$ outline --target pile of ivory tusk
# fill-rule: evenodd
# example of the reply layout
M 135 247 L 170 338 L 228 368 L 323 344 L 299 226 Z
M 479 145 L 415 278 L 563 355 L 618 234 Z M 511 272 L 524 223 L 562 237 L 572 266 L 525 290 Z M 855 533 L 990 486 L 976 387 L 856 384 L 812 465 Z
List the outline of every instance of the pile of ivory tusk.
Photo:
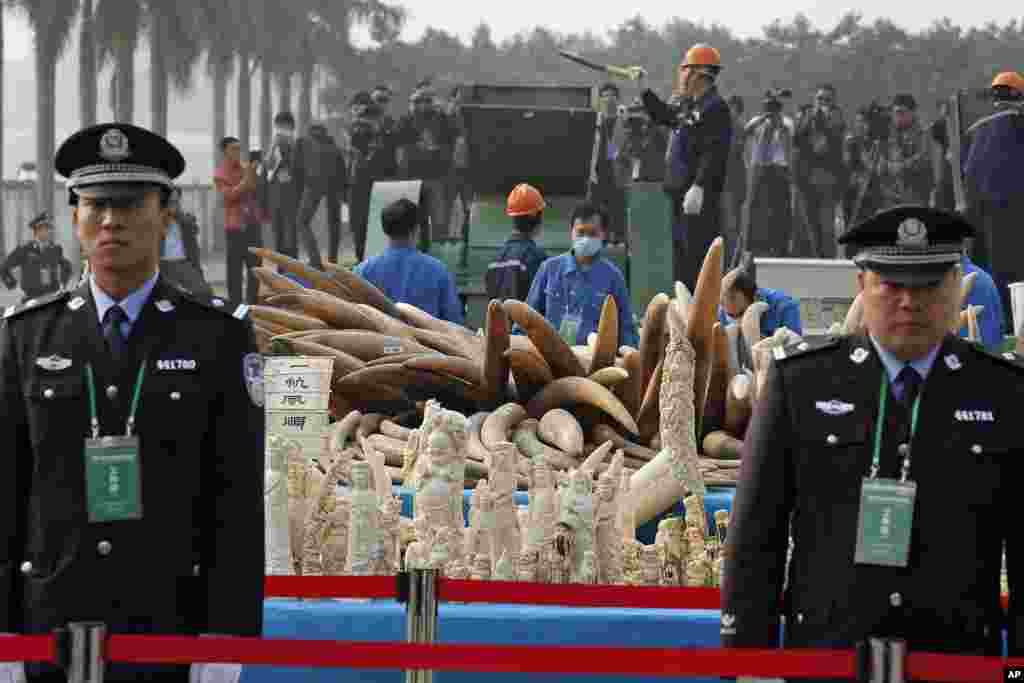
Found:
M 490 450 L 502 442 L 514 442 L 523 456 L 520 485 L 526 486 L 530 459 L 542 457 L 555 469 L 587 468 L 596 473 L 609 466 L 611 451 L 623 451 L 625 468 L 632 470 L 631 491 L 640 525 L 706 484 L 733 485 L 738 471 L 742 436 L 756 395 L 756 377 L 736 370 L 729 361 L 729 332 L 716 321 L 722 281 L 722 241 L 712 243 L 692 295 L 678 282 L 672 299 L 665 293 L 653 297 L 643 317 L 638 348 L 619 346 L 619 317 L 615 298 L 606 297 L 597 330 L 584 346 L 569 346 L 543 316 L 520 300 L 490 301 L 483 330 L 476 332 L 436 318 L 412 305 L 391 302 L 380 290 L 351 271 L 328 262 L 324 272 L 266 248 L 249 249 L 267 265 L 252 269 L 261 284 L 259 303 L 248 309 L 262 353 L 334 358 L 331 395 L 332 439 L 340 449 L 349 439 L 382 455 L 392 481 L 403 482 L 412 431 L 420 425 L 426 400 L 433 399 L 468 416 L 466 485 L 487 476 Z M 758 338 L 759 308 L 745 316 L 742 332 L 757 352 L 769 341 Z M 279 273 L 271 264 L 309 283 L 308 288 Z M 705 457 L 698 456 L 697 444 L 702 444 Z M 511 334 L 516 325 L 524 334 Z

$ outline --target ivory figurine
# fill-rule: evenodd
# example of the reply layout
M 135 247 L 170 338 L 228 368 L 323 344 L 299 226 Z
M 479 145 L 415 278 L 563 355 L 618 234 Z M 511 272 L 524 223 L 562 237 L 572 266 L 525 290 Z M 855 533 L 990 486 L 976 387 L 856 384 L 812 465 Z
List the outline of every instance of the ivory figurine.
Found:
M 634 539 L 636 535 L 635 512 L 633 505 L 633 501 L 630 490 L 632 473 L 624 471 L 621 475 L 619 491 L 617 496 L 619 513 L 619 523 L 623 536 L 623 541 L 628 541 Z
M 430 555 L 430 546 L 433 540 L 428 522 L 425 517 L 414 518 L 413 524 L 416 532 L 415 540 L 407 546 L 404 558 L 404 568 L 407 572 L 412 569 L 422 569 L 427 567 Z
M 515 581 L 516 577 L 519 552 L 512 556 L 507 549 L 503 551 L 501 556 L 495 564 L 492 573 L 492 580 L 499 581 Z
M 439 430 L 430 434 L 424 456 L 423 476 L 419 479 L 414 499 L 415 517 L 426 517 L 431 528 L 437 530 L 447 527 L 460 529 L 464 527 L 461 496 L 462 478 L 458 480 L 459 494 L 457 518 L 454 513 L 452 481 L 457 474 L 456 454 L 454 444 L 450 436 L 443 431 Z
M 293 568 L 295 575 L 301 575 L 305 527 L 310 508 L 320 490 L 320 484 L 323 478 L 315 468 L 310 459 L 305 456 L 301 443 L 296 440 L 286 440 L 285 445 L 287 459 L 289 536 Z
M 451 579 L 458 580 L 465 580 L 470 579 L 472 575 L 471 571 L 471 567 L 466 564 L 464 560 L 457 560 L 449 563 L 444 571 L 444 576 Z
M 278 435 L 271 435 L 266 441 L 265 496 L 265 511 L 266 523 L 265 534 L 266 556 L 266 574 L 271 575 L 290 575 L 295 573 L 291 559 L 289 503 L 288 492 L 287 452 L 291 447 L 288 439 Z
M 346 571 L 350 517 L 350 498 L 351 464 L 356 453 L 355 449 L 342 449 L 332 457 L 331 465 L 320 486 L 320 493 L 311 511 L 305 528 L 302 575 L 342 575 Z
M 524 542 L 524 547 L 538 551 L 553 538 L 558 518 L 558 495 L 552 469 L 544 457 L 534 460 L 530 478 L 527 511 L 528 520 Z
M 706 514 L 703 497 L 694 495 L 685 497 L 683 501 L 686 512 L 686 524 L 687 528 L 694 528 L 699 530 L 702 540 L 706 538 L 707 522 Z
M 623 559 L 622 534 L 617 496 L 621 480 L 621 472 L 623 460 L 623 454 L 621 450 L 616 453 L 609 468 L 599 476 L 597 485 L 596 534 L 596 558 L 598 569 L 598 583 L 613 585 L 621 582 L 623 571 Z
M 398 496 L 388 495 L 379 504 L 380 531 L 379 536 L 382 545 L 381 562 L 376 573 L 385 575 L 398 573 L 399 569 L 400 538 L 401 520 L 401 500 Z
M 623 541 L 624 572 L 623 575 L 623 584 L 630 586 L 636 586 L 643 585 L 640 569 L 640 560 L 642 548 L 642 544 L 634 538 Z
M 640 581 L 642 586 L 657 586 L 661 585 L 662 579 L 662 568 L 657 548 L 653 545 L 644 545 L 641 549 L 639 562 L 640 570 Z
M 484 517 L 493 516 L 485 513 L 493 510 L 490 488 L 486 480 L 478 480 L 470 498 L 469 524 L 465 533 L 465 543 L 464 554 L 472 559 L 478 552 L 490 552 L 490 530 L 489 523 L 493 521 Z
M 545 545 L 542 556 L 547 574 L 546 582 L 553 584 L 566 584 L 571 583 L 573 575 L 574 535 L 569 527 L 559 524 L 554 538 Z
M 598 566 L 596 555 L 594 551 L 584 551 L 581 566 L 577 579 L 574 583 L 587 584 L 595 584 L 599 583 Z
M 427 568 L 444 570 L 450 562 L 457 561 L 461 555 L 460 541 L 462 537 L 461 528 L 443 527 L 436 532 L 427 563 Z
M 471 578 L 474 580 L 479 580 L 483 581 L 490 580 L 491 574 L 491 568 L 490 557 L 488 553 L 479 553 L 474 558 Z
M 582 569 L 583 553 L 595 550 L 595 510 L 591 479 L 586 471 L 574 470 L 570 473 L 570 484 L 560 492 L 559 527 L 563 528 L 563 536 L 571 536 L 572 542 L 566 553 L 570 566 L 570 576 L 573 581 L 577 579 Z
M 419 474 L 417 467 L 423 442 L 421 429 L 414 429 L 407 440 L 403 452 L 403 463 L 401 472 L 402 484 L 405 488 L 416 489 Z
M 492 562 L 496 564 L 503 554 L 513 557 L 519 554 L 522 542 L 514 496 L 518 480 L 518 451 L 513 443 L 503 442 L 496 445 L 491 451 L 490 473 L 488 477 L 493 505 L 494 525 L 490 532 L 490 550 Z
M 538 582 L 539 551 L 531 549 L 525 549 L 519 556 L 517 570 L 517 580 L 521 582 L 528 582 L 533 583 Z
M 378 563 L 380 551 L 379 526 L 379 515 L 377 493 L 372 487 L 370 465 L 365 462 L 352 463 L 352 476 L 353 488 L 351 493 L 350 526 L 346 573 L 353 575 L 372 575 Z
M 704 587 L 711 585 L 711 567 L 707 555 L 704 535 L 700 529 L 694 526 L 689 526 L 686 532 L 689 543 L 689 557 L 686 567 L 686 585 L 692 587 Z

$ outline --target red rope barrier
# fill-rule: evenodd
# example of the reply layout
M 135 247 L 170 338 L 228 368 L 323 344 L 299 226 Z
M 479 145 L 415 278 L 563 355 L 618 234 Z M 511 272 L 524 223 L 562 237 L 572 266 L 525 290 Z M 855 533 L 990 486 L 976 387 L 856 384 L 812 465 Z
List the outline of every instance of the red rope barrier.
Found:
M 396 578 L 393 574 L 384 576 L 266 576 L 264 587 L 265 597 L 286 598 L 364 598 L 393 599 L 397 598 Z
M 39 635 L 37 636 L 0 636 L 0 662 L 41 662 L 54 660 L 54 643 L 51 635 Z
M 638 587 L 573 584 L 568 591 L 566 585 L 510 582 L 440 579 L 437 586 L 438 599 L 447 602 L 471 602 L 544 605 L 574 607 L 693 609 L 720 609 L 720 594 L 717 588 Z

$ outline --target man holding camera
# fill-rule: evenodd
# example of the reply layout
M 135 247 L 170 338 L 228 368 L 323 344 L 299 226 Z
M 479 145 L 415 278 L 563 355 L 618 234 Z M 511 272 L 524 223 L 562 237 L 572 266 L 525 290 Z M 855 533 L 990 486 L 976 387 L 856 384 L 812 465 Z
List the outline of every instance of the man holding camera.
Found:
M 610 220 L 608 237 L 610 242 L 622 242 L 625 238 L 626 198 L 624 189 L 629 177 L 629 169 L 622 154 L 623 132 L 619 119 L 620 90 L 615 84 L 608 82 L 600 87 L 598 95 L 598 105 L 601 115 L 600 124 L 595 136 L 595 147 L 593 151 L 592 171 L 588 188 L 588 199 L 604 206 L 608 211 Z
M 770 90 L 765 93 L 762 113 L 750 120 L 744 130 L 743 135 L 752 139 L 749 172 L 750 176 L 749 191 L 742 213 L 740 251 L 750 251 L 756 256 L 783 256 L 787 253 L 792 231 L 792 174 L 794 123 L 791 118 L 783 114 L 782 98 L 792 97 L 790 90 Z
M 672 128 L 664 186 L 672 204 L 673 278 L 693 289 L 706 253 L 711 243 L 721 232 L 721 194 L 724 186 L 728 159 L 733 136 L 732 117 L 728 106 L 717 90 L 715 80 L 721 69 L 721 59 L 718 51 L 710 45 L 698 44 L 687 52 L 678 72 L 679 77 L 674 95 L 682 98 L 683 106 L 669 106 L 650 90 L 645 90 L 642 96 L 644 105 L 653 122 Z
M 826 83 L 817 88 L 814 103 L 806 115 L 800 117 L 797 123 L 794 143 L 798 154 L 797 183 L 806 207 L 807 228 L 813 252 L 809 256 L 823 258 L 834 258 L 836 253 L 834 228 L 836 207 L 842 195 L 845 178 L 843 162 L 843 145 L 845 133 L 845 123 L 842 112 L 836 105 L 836 94 L 834 86 Z
M 369 217 L 370 197 L 373 183 L 377 180 L 393 176 L 396 168 L 393 122 L 381 107 L 384 91 L 379 87 L 373 92 L 378 95 L 375 99 L 371 93 L 363 91 L 356 93 L 350 102 L 351 122 L 347 131 L 347 145 L 349 192 L 349 220 L 356 257 L 360 262 L 364 259 Z

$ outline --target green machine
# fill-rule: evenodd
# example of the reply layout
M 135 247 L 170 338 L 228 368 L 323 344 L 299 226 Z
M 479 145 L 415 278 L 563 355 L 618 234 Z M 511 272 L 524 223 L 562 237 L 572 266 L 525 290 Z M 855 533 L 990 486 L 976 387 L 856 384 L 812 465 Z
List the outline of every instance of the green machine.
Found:
M 458 231 L 423 230 L 419 247 L 443 262 L 454 275 L 459 292 L 466 305 L 466 325 L 474 330 L 483 326 L 487 304 L 485 273 L 513 232 L 512 220 L 504 214 L 507 194 L 519 183 L 529 183 L 542 191 L 547 207 L 538 243 L 552 257 L 570 250 L 571 243 L 568 219 L 575 205 L 586 197 L 594 147 L 597 113 L 594 107 L 596 89 L 588 86 L 465 85 L 462 109 L 465 118 L 474 192 L 468 222 Z M 668 208 L 659 184 L 639 183 L 630 190 L 628 244 L 609 244 L 604 255 L 620 267 L 630 288 L 634 314 L 642 317 L 648 303 L 657 292 L 672 292 L 670 229 L 668 225 Z M 422 199 L 418 180 L 375 182 L 372 195 L 366 256 L 380 252 L 386 243 L 380 229 L 379 210 L 388 202 L 404 195 L 414 200 Z

